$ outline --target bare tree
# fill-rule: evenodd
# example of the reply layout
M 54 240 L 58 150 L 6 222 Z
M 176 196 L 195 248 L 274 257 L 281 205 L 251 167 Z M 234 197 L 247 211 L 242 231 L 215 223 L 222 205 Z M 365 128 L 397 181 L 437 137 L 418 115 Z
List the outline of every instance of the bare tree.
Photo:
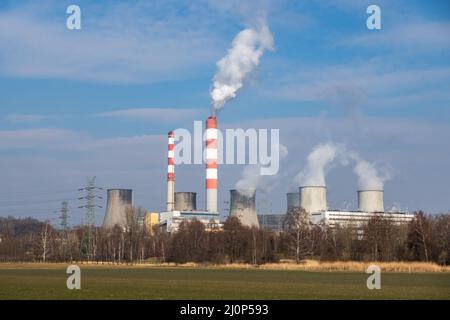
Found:
M 42 253 L 41 255 L 43 263 L 44 262 L 46 262 L 50 249 L 51 231 L 51 227 L 49 223 L 49 221 L 45 221 L 44 225 L 41 231 L 39 239 L 40 241 L 40 245 Z
M 309 215 L 304 208 L 299 207 L 295 207 L 289 209 L 284 222 L 284 228 L 288 238 L 288 245 L 289 249 L 295 253 L 295 258 L 297 264 L 306 256 L 312 254 L 312 244 L 311 229 L 312 229 L 310 220 Z

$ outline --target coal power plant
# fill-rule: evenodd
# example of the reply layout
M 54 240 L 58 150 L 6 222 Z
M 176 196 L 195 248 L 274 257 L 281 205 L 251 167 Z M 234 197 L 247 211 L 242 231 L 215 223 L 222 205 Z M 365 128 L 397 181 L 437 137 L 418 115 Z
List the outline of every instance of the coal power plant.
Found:
M 116 226 L 116 225 L 125 229 L 128 225 L 128 215 L 131 214 L 132 204 L 132 189 L 107 189 L 107 205 L 104 219 L 103 224 L 103 228 L 110 229 Z
M 250 191 L 248 190 L 244 191 L 236 190 L 230 190 L 230 216 L 236 216 L 244 226 L 253 227 L 259 227 L 259 224 L 256 212 L 256 193 L 254 190 Z
M 367 221 L 372 217 L 379 216 L 401 223 L 410 221 L 414 218 L 413 214 L 398 212 L 386 212 L 384 208 L 384 189 L 359 189 L 356 194 L 358 203 L 357 210 L 330 209 L 327 202 L 327 185 L 311 185 L 301 185 L 298 192 L 291 192 L 286 194 L 286 211 L 282 213 L 262 212 L 257 213 L 256 190 L 252 189 L 245 190 L 238 188 L 229 191 L 229 216 L 237 217 L 244 226 L 268 229 L 277 232 L 282 231 L 284 219 L 287 213 L 296 208 L 302 208 L 309 214 L 311 222 L 315 224 L 325 224 L 333 227 L 339 224 L 353 223 L 359 225 Z M 217 161 L 218 157 L 217 142 L 218 137 L 217 120 L 215 116 L 209 116 L 205 122 L 206 128 L 204 136 L 205 166 L 204 195 L 205 203 L 204 210 L 197 208 L 197 193 L 190 191 L 176 192 L 175 181 L 175 166 L 174 153 L 175 135 L 173 131 L 169 131 L 167 137 L 167 189 L 165 210 L 154 212 L 151 219 L 144 218 L 168 233 L 176 232 L 183 221 L 197 220 L 203 223 L 207 230 L 213 230 L 220 229 L 227 215 L 221 217 L 218 206 L 218 166 Z M 127 214 L 132 206 L 132 189 L 108 189 L 107 204 L 103 227 L 109 229 L 116 226 L 127 228 Z

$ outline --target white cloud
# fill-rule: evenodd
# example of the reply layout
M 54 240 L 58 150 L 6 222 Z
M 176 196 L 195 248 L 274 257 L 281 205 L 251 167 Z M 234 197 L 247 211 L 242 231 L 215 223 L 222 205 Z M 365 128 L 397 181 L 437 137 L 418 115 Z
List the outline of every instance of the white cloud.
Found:
M 21 122 L 28 123 L 38 122 L 46 120 L 52 118 L 51 116 L 32 114 L 12 114 L 5 116 L 6 120 L 13 123 L 17 123 Z
M 159 12 L 152 12 L 153 7 L 140 2 L 136 4 L 110 4 L 101 8 L 85 4 L 82 9 L 82 30 L 70 31 L 65 28 L 65 21 L 47 13 L 47 6 L 19 6 L 14 10 L 0 12 L 0 73 L 8 76 L 56 78 L 110 82 L 152 82 L 173 79 L 182 79 L 191 75 L 202 66 L 216 59 L 215 51 L 221 48 L 208 25 L 212 20 L 200 10 L 198 18 L 199 23 L 193 24 L 194 14 L 178 15 L 171 12 L 161 13 L 163 17 L 158 17 Z
M 278 99 L 292 101 L 324 101 L 334 105 L 349 107 L 351 105 L 361 106 L 365 105 L 377 108 L 389 108 L 402 107 L 411 103 L 415 103 L 426 100 L 428 105 L 436 101 L 446 101 L 450 99 L 449 89 L 450 67 L 432 67 L 403 70 L 389 67 L 377 60 L 373 60 L 362 64 L 335 65 L 324 67 L 300 67 L 288 75 L 273 82 L 260 89 L 260 94 Z
M 54 149 L 63 147 L 68 145 L 68 143 L 78 143 L 86 138 L 85 134 L 73 131 L 61 129 L 43 128 L 36 129 L 16 130 L 4 131 L 0 131 L 0 149 L 34 149 L 38 148 L 49 149 Z
M 416 52 L 425 51 L 437 51 L 446 49 L 450 49 L 450 22 L 422 21 L 413 21 L 405 18 L 401 19 L 402 23 L 378 32 L 367 33 L 362 36 L 353 37 L 343 43 L 350 45 L 359 45 L 373 47 L 383 45 L 388 45 L 391 49 L 396 48 L 405 48 L 412 49 Z
M 194 119 L 206 111 L 202 109 L 192 109 L 164 108 L 132 108 L 130 109 L 123 109 L 114 111 L 106 112 L 98 114 L 98 116 L 105 117 L 119 118 L 132 119 L 138 119 L 147 121 L 160 122 L 174 122 L 186 120 L 190 119 Z

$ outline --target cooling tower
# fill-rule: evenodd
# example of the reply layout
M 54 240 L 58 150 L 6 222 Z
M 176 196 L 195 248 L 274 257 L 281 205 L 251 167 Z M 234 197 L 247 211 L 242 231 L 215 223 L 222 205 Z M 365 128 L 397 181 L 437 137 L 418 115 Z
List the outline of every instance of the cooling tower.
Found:
M 256 211 L 256 202 L 255 191 L 252 192 L 250 196 L 247 195 L 236 190 L 230 190 L 230 215 L 238 217 L 242 224 L 249 227 L 254 226 L 259 227 Z
M 358 190 L 358 203 L 359 211 L 366 212 L 384 212 L 384 202 L 383 198 L 384 198 L 383 190 Z
M 107 204 L 106 211 L 103 223 L 103 227 L 108 229 L 112 228 L 116 225 L 125 228 L 128 224 L 127 214 L 129 214 L 132 208 L 132 189 L 107 189 Z
M 218 179 L 217 170 L 217 139 L 218 135 L 217 128 L 217 122 L 216 117 L 212 116 L 207 118 L 206 125 L 206 141 L 205 145 L 206 149 L 206 210 L 209 212 L 218 212 L 217 205 L 217 177 Z
M 195 211 L 196 209 L 196 195 L 198 195 L 194 192 L 175 192 L 175 210 L 180 211 Z
M 298 207 L 300 207 L 300 195 L 301 194 L 292 192 L 293 193 L 287 193 L 287 211 L 288 211 L 293 208 Z
M 306 210 L 309 213 L 321 211 L 325 211 L 327 209 L 326 192 L 326 186 L 300 186 L 300 206 Z

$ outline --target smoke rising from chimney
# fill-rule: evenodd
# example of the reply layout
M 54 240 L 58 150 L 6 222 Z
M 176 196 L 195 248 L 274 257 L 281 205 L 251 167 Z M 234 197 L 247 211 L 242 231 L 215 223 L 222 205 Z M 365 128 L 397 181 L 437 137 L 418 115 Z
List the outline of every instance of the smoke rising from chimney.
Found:
M 245 29 L 238 33 L 232 42 L 232 46 L 228 51 L 227 55 L 222 58 L 217 64 L 217 71 L 214 77 L 213 86 L 210 92 L 214 114 L 223 107 L 226 102 L 236 96 L 236 92 L 241 88 L 246 77 L 259 63 L 260 58 L 266 49 L 273 50 L 273 37 L 268 27 L 265 22 L 260 21 L 258 27 Z

